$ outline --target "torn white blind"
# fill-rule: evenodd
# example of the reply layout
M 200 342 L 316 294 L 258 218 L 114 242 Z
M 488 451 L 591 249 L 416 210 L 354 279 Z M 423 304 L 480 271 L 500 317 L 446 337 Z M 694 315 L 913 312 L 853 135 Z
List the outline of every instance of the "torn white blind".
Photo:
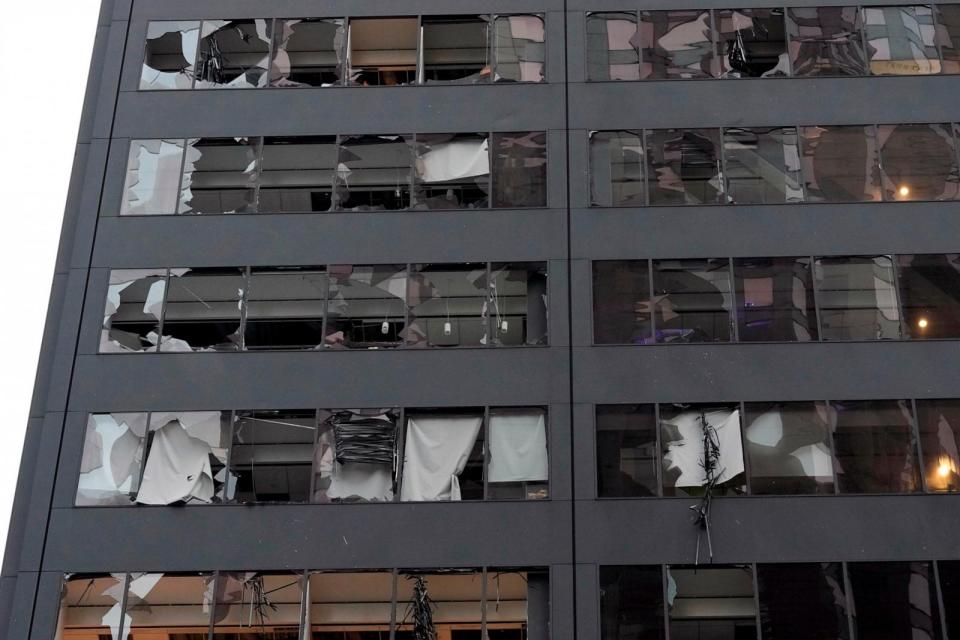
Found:
M 331 483 L 327 493 L 328 497 L 332 499 L 346 499 L 355 498 L 371 501 L 392 501 L 393 495 L 392 469 L 389 465 L 379 464 L 349 463 L 344 465 L 334 462 Z
M 680 438 L 667 443 L 663 461 L 668 469 L 679 469 L 680 475 L 673 484 L 677 487 L 699 487 L 705 484 L 703 433 L 700 411 L 683 412 L 671 420 L 665 420 L 664 423 L 675 428 Z M 744 471 L 744 462 L 741 442 L 739 410 L 731 411 L 720 410 L 718 411 L 707 411 L 703 414 L 708 423 L 715 428 L 720 456 L 717 467 L 717 482 L 722 483 L 728 481 Z
M 169 504 L 179 501 L 197 500 L 203 502 L 210 502 L 214 496 L 214 484 L 210 461 L 211 447 L 206 443 L 190 436 L 178 421 L 171 421 L 155 432 L 148 456 L 140 489 L 136 501 L 143 504 Z
M 433 144 L 430 149 L 419 157 L 421 176 L 421 180 L 426 183 L 444 182 L 457 179 L 487 175 L 490 171 L 490 167 L 487 138 L 482 140 L 464 140 Z
M 531 482 L 546 481 L 548 477 L 548 459 L 546 435 L 546 424 L 544 412 L 540 410 L 531 410 L 505 411 L 499 410 L 490 416 L 489 435 L 490 461 L 488 473 L 488 482 Z
M 483 420 L 481 416 L 420 416 L 408 418 L 401 493 L 401 501 L 460 501 L 459 475 L 464 469 L 479 433 Z

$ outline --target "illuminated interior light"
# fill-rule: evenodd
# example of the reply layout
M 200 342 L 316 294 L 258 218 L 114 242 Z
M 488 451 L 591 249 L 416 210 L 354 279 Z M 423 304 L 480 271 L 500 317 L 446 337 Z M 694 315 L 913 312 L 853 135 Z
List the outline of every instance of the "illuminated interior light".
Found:
M 924 329 L 928 328 L 928 320 L 925 318 L 920 318 L 917 323 L 919 328 Z
M 908 186 L 904 185 L 904 186 L 899 187 L 898 192 L 901 197 L 905 197 L 909 195 L 910 195 L 910 189 Z

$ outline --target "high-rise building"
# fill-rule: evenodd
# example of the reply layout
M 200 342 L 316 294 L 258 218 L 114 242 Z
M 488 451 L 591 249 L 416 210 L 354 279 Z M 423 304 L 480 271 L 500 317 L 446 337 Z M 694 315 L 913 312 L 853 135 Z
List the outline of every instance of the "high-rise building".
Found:
M 54 640 L 707 640 L 958 640 L 960 625 L 960 4 L 769 2 L 540 0 L 324 0 L 104 0 L 0 589 L 0 627 L 9 639 Z

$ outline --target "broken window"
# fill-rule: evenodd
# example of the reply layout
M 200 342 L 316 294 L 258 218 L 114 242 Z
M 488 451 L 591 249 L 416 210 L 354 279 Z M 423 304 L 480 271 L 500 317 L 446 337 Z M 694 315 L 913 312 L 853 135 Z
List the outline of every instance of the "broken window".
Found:
M 653 304 L 650 293 L 651 285 L 649 263 L 645 260 L 631 261 L 594 261 L 593 266 L 593 298 L 594 342 L 598 344 L 648 344 L 652 342 L 652 326 Z
M 723 130 L 723 151 L 725 163 L 726 193 L 729 202 L 740 204 L 777 204 L 803 201 L 802 181 L 797 131 L 795 127 L 770 127 L 766 128 L 727 128 Z
M 367 409 L 363 410 L 321 410 L 319 434 L 313 456 L 313 502 L 388 502 L 394 500 L 399 453 L 398 411 L 394 409 Z
M 205 603 L 211 600 L 213 639 L 248 640 L 259 640 L 266 637 L 272 640 L 297 640 L 300 627 L 303 576 L 299 572 L 288 572 L 220 571 L 212 597 L 207 596 Z
M 167 277 L 167 269 L 110 270 L 99 348 L 100 353 L 120 353 L 156 351 L 160 333 L 160 320 L 162 313 Z
M 147 431 L 147 413 L 114 413 L 110 414 L 90 414 L 87 423 L 75 503 L 79 506 L 129 505 L 134 499 L 139 489 L 145 438 Z
M 760 564 L 756 566 L 759 597 L 759 609 L 761 630 L 764 640 L 798 640 L 812 638 L 828 638 L 836 640 L 849 640 L 848 610 L 843 569 L 841 563 L 785 563 L 781 564 Z
M 246 314 L 244 336 L 244 345 L 246 350 L 315 350 L 323 347 L 323 312 L 327 297 L 328 279 L 324 267 L 253 267 L 250 272 L 249 289 L 246 300 Z
M 936 38 L 939 46 L 942 59 L 942 72 L 949 74 L 960 73 L 960 5 L 954 4 L 942 4 L 933 6 L 936 12 L 936 27 L 937 31 Z
M 390 571 L 366 571 L 353 573 L 339 572 L 312 572 L 309 577 L 303 638 L 334 638 L 338 640 L 348 634 L 355 635 L 359 638 L 389 638 L 393 612 L 394 574 Z
M 942 638 L 939 608 L 932 562 L 852 562 L 847 565 L 851 587 L 854 627 L 858 638 L 919 638 L 937 640 Z
M 745 408 L 745 443 L 750 469 L 750 488 L 752 494 L 834 494 L 832 455 L 830 441 L 832 427 L 829 408 L 824 403 L 806 402 L 788 402 L 784 403 L 746 403 Z
M 863 340 L 896 339 L 900 338 L 900 322 L 892 256 L 816 257 L 814 271 L 820 309 L 821 327 L 821 339 L 826 340 Z
M 262 213 L 298 213 L 330 211 L 333 207 L 333 184 L 337 169 L 338 157 L 336 136 L 302 136 L 298 137 L 268 137 L 264 139 L 259 178 L 258 211 Z
M 548 480 L 549 476 L 546 410 L 539 408 L 498 408 L 490 410 L 488 430 L 489 454 L 487 472 L 487 499 L 543 499 L 548 497 Z
M 644 184 L 643 167 L 645 161 L 641 131 L 604 131 L 590 133 L 590 146 L 591 204 L 595 206 L 641 206 L 646 205 Z
M 358 18 L 350 20 L 349 27 L 348 53 L 349 77 L 350 84 L 360 86 L 387 86 L 413 84 L 416 80 L 417 56 L 419 38 L 418 18 Z
M 741 441 L 741 420 L 739 407 L 735 405 L 677 404 L 661 404 L 660 409 L 660 447 L 662 458 L 662 482 L 664 496 L 698 496 L 709 490 L 719 495 L 736 495 L 746 493 L 743 451 Z
M 258 168 L 262 138 L 242 138 L 199 138 L 187 140 L 186 155 L 183 168 L 183 176 L 180 187 L 180 202 L 178 212 L 185 214 L 223 213 L 251 213 L 257 210 L 256 190 L 258 175 Z
M 385 210 L 400 210 L 410 208 L 414 158 L 412 136 L 405 135 L 378 136 L 374 135 L 341 136 L 336 176 L 336 190 L 338 209 L 352 211 Z
M 836 472 L 840 493 L 912 493 L 920 490 L 919 466 L 912 414 L 907 401 L 884 400 L 867 401 L 830 401 L 831 413 L 828 417 L 834 424 L 834 448 Z
M 130 640 L 174 629 L 179 633 L 207 633 L 210 625 L 210 607 L 214 576 L 210 573 L 131 573 L 128 577 L 123 612 L 123 625 L 121 635 L 115 635 L 116 639 L 123 638 Z M 117 618 L 119 618 L 119 605 L 117 605 Z
M 862 37 L 862 16 L 859 6 L 842 7 L 813 7 L 791 8 L 787 10 L 787 32 L 792 72 L 794 76 L 859 76 L 868 74 Z
M 732 340 L 731 329 L 732 292 L 729 261 L 725 259 L 687 259 L 683 260 L 653 260 L 653 287 L 652 310 L 654 314 L 655 337 L 657 343 L 682 342 L 727 342 Z
M 718 67 L 712 35 L 711 11 L 685 10 L 640 11 L 641 79 L 708 78 L 718 76 Z
M 661 640 L 664 636 L 663 578 L 661 566 L 599 566 L 600 608 L 600 639 L 605 640 Z
M 447 346 L 476 346 L 490 344 L 490 327 L 491 317 L 500 315 L 493 302 L 494 296 L 490 295 L 488 300 L 489 276 L 486 263 L 462 263 L 458 264 L 432 264 L 412 265 L 407 296 L 412 320 L 406 331 L 407 345 L 436 347 Z
M 489 208 L 490 178 L 490 162 L 489 135 L 485 133 L 463 134 L 417 134 L 416 139 L 416 209 L 462 209 Z
M 489 18 L 481 16 L 423 16 L 421 20 L 423 71 L 422 83 L 455 84 L 472 84 L 488 82 L 492 79 L 492 66 L 489 57 Z
M 862 7 L 867 51 L 871 73 L 877 75 L 923 75 L 940 73 L 941 69 L 937 45 L 933 11 L 929 5 L 914 5 L 916 6 Z
M 465 412 L 436 411 L 408 413 L 406 417 L 406 429 L 400 501 L 445 501 L 478 500 L 484 497 L 484 467 L 485 453 L 483 437 L 484 416 L 482 412 Z
M 498 208 L 541 207 L 547 206 L 547 165 L 546 132 L 517 132 L 513 133 L 493 133 L 493 206 Z
M 314 452 L 318 429 L 315 410 L 290 410 L 286 411 L 258 411 L 237 413 L 235 421 L 229 465 L 231 479 L 237 484 L 233 499 L 238 502 L 282 502 L 305 503 L 310 501 Z
M 482 637 L 507 640 L 544 639 L 549 637 L 550 617 L 550 587 L 548 570 L 542 569 L 511 567 L 488 567 L 486 571 L 486 586 L 484 607 L 486 634 L 466 636 L 466 640 L 478 640 Z
M 400 572 L 397 578 L 396 636 L 416 638 L 427 625 L 423 624 L 425 610 L 422 597 L 427 596 L 432 606 L 428 608 L 432 613 L 431 622 L 434 627 L 456 624 L 458 628 L 480 630 L 484 616 L 483 607 L 484 575 L 481 569 L 458 569 L 441 572 L 406 570 Z M 507 614 L 506 610 L 511 604 L 509 594 L 503 594 L 503 614 Z M 495 597 L 491 592 L 490 597 Z
M 724 191 L 720 139 L 720 131 L 716 129 L 666 129 L 662 130 L 647 130 L 646 135 L 646 174 L 650 205 L 707 204 L 719 204 L 724 202 Z
M 516 15 L 504 16 L 493 17 L 493 43 L 494 77 L 495 82 L 542 82 L 544 78 L 545 46 L 545 26 L 543 17 L 536 15 Z
M 635 405 L 597 405 L 596 410 L 597 491 L 599 497 L 635 497 L 658 496 L 658 446 L 656 412 L 653 404 Z
M 845 202 L 878 201 L 882 199 L 876 139 L 873 126 L 800 127 L 800 133 L 803 151 L 802 170 L 805 183 L 805 199 L 810 202 Z
M 346 43 L 342 19 L 292 19 L 275 21 L 275 42 L 269 80 L 270 87 L 323 87 L 341 84 L 342 69 Z
M 916 404 L 920 439 L 920 445 L 924 461 L 924 474 L 928 491 L 935 492 L 960 492 L 960 400 L 918 400 Z
M 737 303 L 738 340 L 745 342 L 780 341 L 816 341 L 818 336 L 816 308 L 810 258 L 734 258 L 734 269 Z
M 100 640 L 120 640 L 120 626 L 126 574 L 79 574 L 68 574 L 65 578 L 62 591 L 60 609 L 57 624 L 56 640 L 79 637 Z
M 267 86 L 270 63 L 270 46 L 273 21 L 269 19 L 251 20 L 206 20 L 202 23 L 197 63 L 195 88 L 201 89 L 216 88 L 253 88 Z
M 754 594 L 753 571 L 751 565 L 728 565 L 730 566 L 688 567 L 669 566 L 667 570 L 667 605 L 669 621 L 669 637 L 673 640 L 697 640 L 703 638 L 757 638 L 756 619 L 757 609 Z
M 150 21 L 147 27 L 145 54 L 139 85 L 139 89 L 187 89 L 192 88 L 200 28 L 200 21 Z
M 960 561 L 938 561 L 937 564 L 943 605 L 947 629 L 960 629 Z
M 159 139 L 155 140 L 131 140 L 122 202 L 120 208 L 120 215 L 152 215 L 173 214 L 179 211 L 180 197 L 178 191 L 184 158 L 185 141 L 178 139 Z
M 789 74 L 789 61 L 787 52 L 784 14 L 783 9 L 771 9 L 716 10 L 714 15 L 717 22 L 720 76 L 726 78 L 761 77 L 785 76 Z
M 954 137 L 949 124 L 903 124 L 899 125 L 879 125 L 877 129 L 881 161 L 881 175 L 884 199 L 892 201 L 933 200 L 954 200 L 960 197 L 960 169 L 958 165 Z
M 637 26 L 637 14 L 633 12 L 596 12 L 587 14 L 586 23 L 587 53 L 587 81 L 626 80 L 640 80 L 640 74 L 640 33 Z
M 491 345 L 498 346 L 546 345 L 548 341 L 547 263 L 492 263 L 490 269 L 487 312 L 491 328 Z
M 960 337 L 960 254 L 897 255 L 898 283 L 904 318 L 903 324 L 906 335 L 913 339 L 947 339 Z
M 171 279 L 164 309 L 163 324 L 163 336 L 159 351 L 173 352 L 190 351 L 236 351 L 242 347 L 241 313 L 246 285 L 245 269 L 224 267 L 182 270 L 182 274 Z
M 346 348 L 363 349 L 396 347 L 402 343 L 407 311 L 405 296 L 407 285 L 406 265 L 329 265 L 328 276 L 330 280 L 325 327 L 325 345 L 329 348 Z

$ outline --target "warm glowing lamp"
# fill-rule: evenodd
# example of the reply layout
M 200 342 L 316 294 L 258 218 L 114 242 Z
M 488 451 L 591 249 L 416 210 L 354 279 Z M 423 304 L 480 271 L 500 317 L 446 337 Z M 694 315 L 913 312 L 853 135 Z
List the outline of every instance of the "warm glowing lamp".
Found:
M 898 192 L 901 197 L 904 197 L 909 196 L 910 192 L 910 188 L 908 186 L 904 185 L 899 187 Z
M 920 318 L 917 323 L 919 328 L 921 329 L 925 329 L 927 328 L 929 323 L 927 319 L 925 318 Z
M 945 478 L 950 475 L 951 469 L 950 464 L 946 461 L 941 460 L 937 469 L 937 474 L 941 477 Z

